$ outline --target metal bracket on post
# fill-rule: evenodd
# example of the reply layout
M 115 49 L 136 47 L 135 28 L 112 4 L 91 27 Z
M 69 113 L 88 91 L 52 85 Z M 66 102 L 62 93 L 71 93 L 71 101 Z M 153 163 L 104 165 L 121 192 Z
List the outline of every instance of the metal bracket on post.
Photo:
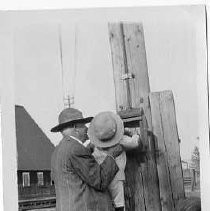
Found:
M 121 76 L 121 80 L 123 80 L 134 79 L 135 77 L 136 76 L 132 73 L 126 73 Z

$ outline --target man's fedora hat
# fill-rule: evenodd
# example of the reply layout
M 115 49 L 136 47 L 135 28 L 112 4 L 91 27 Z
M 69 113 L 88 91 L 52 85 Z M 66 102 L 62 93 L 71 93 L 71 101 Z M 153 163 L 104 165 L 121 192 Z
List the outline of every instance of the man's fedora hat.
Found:
M 67 127 L 72 126 L 76 123 L 85 123 L 85 124 L 90 122 L 93 118 L 94 117 L 89 117 L 85 118 L 83 117 L 82 112 L 77 109 L 73 108 L 65 108 L 59 115 L 58 120 L 59 124 L 51 129 L 51 132 L 59 132 L 63 130 L 63 129 Z
M 122 138 L 124 133 L 124 127 L 123 122 L 119 115 L 109 111 L 105 111 L 107 112 L 102 112 L 96 115 L 91 122 L 91 123 L 88 129 L 88 135 L 91 143 L 92 143 L 97 147 L 99 147 L 104 148 L 113 146 L 119 143 L 119 142 Z

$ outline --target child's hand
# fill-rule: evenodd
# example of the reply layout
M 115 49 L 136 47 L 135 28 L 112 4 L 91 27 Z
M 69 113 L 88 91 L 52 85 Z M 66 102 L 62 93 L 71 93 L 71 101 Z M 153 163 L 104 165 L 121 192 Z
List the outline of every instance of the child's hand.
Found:
M 126 136 L 132 137 L 132 131 L 128 128 L 124 128 L 124 135 L 128 135 Z
M 140 135 L 136 134 L 135 133 L 132 137 L 126 136 L 124 134 L 122 141 L 121 139 L 120 144 L 125 148 L 123 149 L 128 150 L 140 148 L 142 147 L 142 141 L 141 143 Z

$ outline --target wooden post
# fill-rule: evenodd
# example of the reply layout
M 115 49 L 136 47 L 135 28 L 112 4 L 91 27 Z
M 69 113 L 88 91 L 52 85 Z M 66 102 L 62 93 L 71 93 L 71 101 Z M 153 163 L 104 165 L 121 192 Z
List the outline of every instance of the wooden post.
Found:
M 191 191 L 194 191 L 196 184 L 196 178 L 195 173 L 195 169 L 191 169 Z
M 136 108 L 142 108 L 144 112 L 144 118 L 139 124 L 142 136 L 143 142 L 147 149 L 145 153 L 138 152 L 138 154 L 127 154 L 126 183 L 125 193 L 126 195 L 126 211 L 160 211 L 161 209 L 157 170 L 155 160 L 154 147 L 152 137 L 148 135 L 148 130 L 151 130 L 152 126 L 151 121 L 151 113 L 149 105 L 149 100 L 148 96 L 150 91 L 149 81 L 146 58 L 146 53 L 145 49 L 143 28 L 142 24 L 117 23 L 109 24 L 109 31 L 112 59 L 114 77 L 117 112 L 123 109 Z
M 179 140 L 176 122 L 175 108 L 174 104 L 173 95 L 171 91 L 162 91 L 164 92 L 150 93 L 150 103 L 152 115 L 152 120 L 153 132 L 156 139 L 159 152 L 157 157 L 156 157 L 158 173 L 159 180 L 160 194 L 162 206 L 162 211 L 174 210 L 176 205 L 179 200 L 185 198 L 184 190 L 184 186 L 183 175 L 180 156 Z

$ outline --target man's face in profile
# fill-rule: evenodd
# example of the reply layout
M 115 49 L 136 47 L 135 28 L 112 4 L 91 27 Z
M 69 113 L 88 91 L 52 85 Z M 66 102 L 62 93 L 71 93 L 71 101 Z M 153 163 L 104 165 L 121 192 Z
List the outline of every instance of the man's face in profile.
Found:
M 88 140 L 87 129 L 88 131 L 88 129 L 85 123 L 79 123 L 75 125 L 77 126 L 76 127 L 79 133 L 80 139 L 82 142 L 86 142 L 84 141 Z

